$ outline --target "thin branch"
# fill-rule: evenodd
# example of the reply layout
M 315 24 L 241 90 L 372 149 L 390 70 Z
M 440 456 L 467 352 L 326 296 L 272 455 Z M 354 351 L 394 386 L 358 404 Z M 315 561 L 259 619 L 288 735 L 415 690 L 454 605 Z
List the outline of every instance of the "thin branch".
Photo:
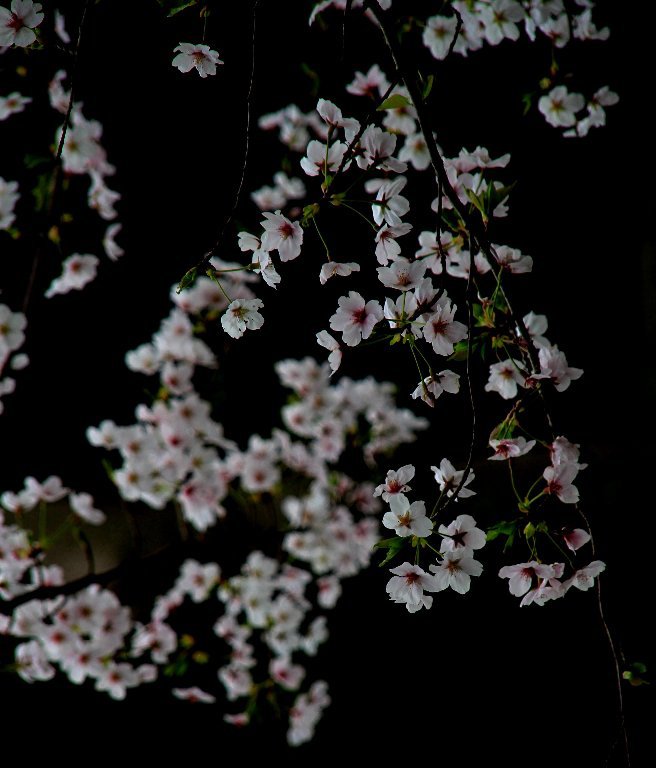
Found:
M 256 54 L 256 24 L 257 10 L 260 0 L 254 0 L 252 15 L 251 56 L 251 67 L 246 102 L 246 123 L 244 152 L 240 178 L 232 206 L 223 223 L 217 239 L 214 244 L 201 260 L 196 264 L 195 268 L 199 274 L 204 273 L 209 266 L 212 257 L 216 255 L 223 242 L 227 229 L 232 222 L 239 205 L 247 171 L 249 155 L 251 134 L 251 124 L 255 78 Z
M 75 91 L 77 84 L 79 68 L 79 55 L 83 30 L 91 0 L 85 0 L 79 27 L 75 48 L 73 52 L 73 61 L 70 73 L 70 88 L 68 105 L 60 138 L 54 160 L 54 167 L 52 185 L 45 216 L 45 222 L 49 220 L 53 210 L 56 197 L 60 187 L 62 170 L 61 161 L 67 133 L 70 125 L 75 98 Z M 36 277 L 41 250 L 38 245 L 35 251 L 22 305 L 23 314 L 27 313 Z

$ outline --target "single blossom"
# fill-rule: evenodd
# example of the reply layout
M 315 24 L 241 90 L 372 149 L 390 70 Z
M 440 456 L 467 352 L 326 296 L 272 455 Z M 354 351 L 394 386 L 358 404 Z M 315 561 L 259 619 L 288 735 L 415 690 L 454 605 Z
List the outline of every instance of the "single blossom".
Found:
M 412 489 L 408 484 L 413 478 L 415 474 L 415 467 L 410 464 L 403 466 L 397 470 L 389 470 L 387 473 L 385 483 L 378 485 L 374 491 L 374 497 L 382 496 L 383 500 L 387 502 L 395 495 L 406 493 Z
M 470 590 L 471 576 L 480 576 L 483 570 L 482 564 L 473 558 L 469 549 L 446 551 L 440 564 L 430 564 L 429 569 L 434 575 L 436 585 L 440 591 L 450 587 L 458 593 L 463 594 Z
M 240 338 L 245 332 L 247 328 L 253 330 L 261 328 L 264 322 L 264 318 L 258 311 L 263 305 L 262 301 L 258 299 L 247 300 L 243 299 L 237 299 L 230 304 L 222 316 L 221 321 L 222 326 L 226 333 L 235 338 Z
M 219 57 L 218 52 L 203 44 L 181 43 L 174 49 L 174 53 L 179 51 L 172 61 L 172 65 L 178 68 L 180 72 L 186 73 L 195 68 L 199 75 L 203 78 L 216 74 L 216 65 L 225 63 Z
M 498 575 L 502 578 L 509 578 L 509 592 L 515 596 L 519 597 L 527 593 L 532 585 L 534 577 L 541 579 L 550 579 L 556 577 L 556 572 L 553 566 L 539 563 L 535 561 L 531 561 L 510 566 L 505 566 L 501 568 Z
M 343 263 L 331 261 L 322 266 L 320 272 L 320 282 L 323 286 L 331 277 L 338 276 L 347 276 L 354 272 L 360 272 L 360 264 L 353 262 Z
M 443 536 L 441 544 L 441 549 L 446 552 L 467 549 L 475 550 L 484 547 L 486 543 L 486 534 L 480 529 L 476 528 L 476 520 L 469 515 L 464 514 L 458 516 L 452 523 L 447 526 L 441 524 L 437 531 Z
M 441 462 L 439 467 L 431 466 L 431 469 L 434 473 L 435 479 L 438 484 L 441 491 L 446 492 L 449 497 L 453 496 L 461 482 L 464 475 L 464 470 L 456 471 L 454 467 L 445 457 Z M 458 492 L 458 498 L 465 498 L 473 496 L 476 492 L 466 487 L 473 481 L 475 477 L 474 472 L 470 469 L 467 478 Z
M 317 343 L 321 346 L 327 349 L 330 353 L 328 358 L 328 362 L 331 369 L 331 375 L 337 371 L 341 364 L 342 356 L 342 352 L 339 344 L 335 338 L 324 329 L 316 334 Z
M 393 602 L 404 604 L 409 612 L 413 613 L 424 607 L 428 608 L 432 607 L 433 597 L 424 594 L 424 590 L 431 592 L 440 591 L 434 577 L 426 572 L 420 567 L 406 562 L 390 571 L 395 576 L 387 583 L 386 590 Z
M 411 535 L 423 538 L 429 536 L 434 524 L 427 516 L 424 501 L 416 501 L 411 504 L 405 495 L 399 493 L 391 496 L 389 502 L 391 510 L 384 514 L 382 522 L 385 527 L 394 530 L 399 537 L 406 537 Z
M 32 44 L 37 38 L 34 29 L 40 25 L 44 18 L 41 3 L 35 3 L 31 0 L 12 0 L 10 8 L 0 7 L 0 46 L 9 46 L 26 47 Z
M 493 439 L 488 440 L 490 447 L 495 451 L 494 455 L 490 456 L 488 460 L 503 460 L 517 458 L 529 452 L 536 445 L 536 440 L 525 441 L 527 440 L 521 436 L 516 438 L 499 440 Z
M 281 261 L 285 262 L 297 258 L 300 254 L 303 241 L 303 231 L 299 223 L 291 221 L 278 210 L 274 213 L 263 212 L 264 219 L 261 223 L 265 230 L 262 240 L 262 248 L 267 251 L 278 250 Z
M 375 325 L 383 318 L 383 311 L 379 303 L 374 300 L 366 302 L 360 294 L 354 291 L 350 291 L 348 297 L 341 297 L 338 301 L 338 310 L 330 317 L 330 329 L 342 332 L 344 343 L 349 346 L 356 346 L 363 339 L 367 339 L 371 334 Z

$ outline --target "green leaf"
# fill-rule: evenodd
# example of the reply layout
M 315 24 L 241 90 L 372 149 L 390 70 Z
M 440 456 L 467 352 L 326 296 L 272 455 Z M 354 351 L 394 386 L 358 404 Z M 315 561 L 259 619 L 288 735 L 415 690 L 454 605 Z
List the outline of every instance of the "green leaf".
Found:
M 312 83 L 311 90 L 311 97 L 316 98 L 320 88 L 320 78 L 318 73 L 311 67 L 306 63 L 302 62 L 300 66 L 304 74 L 310 79 Z
M 163 9 L 168 12 L 167 15 L 169 18 L 174 16 L 188 8 L 198 4 L 198 0 L 183 0 L 183 3 L 178 0 L 158 0 L 158 2 Z
M 465 340 L 457 343 L 454 347 L 454 351 L 448 360 L 452 360 L 461 361 L 466 360 L 468 355 L 468 342 Z
M 517 525 L 515 521 L 502 521 L 488 528 L 486 537 L 487 541 L 492 541 L 502 535 L 510 537 L 514 535 Z
M 398 109 L 403 107 L 412 106 L 410 100 L 402 94 L 396 93 L 388 97 L 381 105 L 377 107 L 377 111 L 384 111 L 394 109 Z
M 176 294 L 180 294 L 186 288 L 191 286 L 195 281 L 197 277 L 197 267 L 193 267 L 185 273 L 176 289 Z
M 30 154 L 29 153 L 24 156 L 24 164 L 27 169 L 32 169 L 42 165 L 46 165 L 52 163 L 52 157 Z
M 422 95 L 422 101 L 426 101 L 432 90 L 434 82 L 434 77 L 432 74 L 427 77 L 423 90 Z
M 382 567 L 396 556 L 405 543 L 404 539 L 396 536 L 378 542 L 373 546 L 376 548 L 387 548 L 387 554 L 383 561 L 378 566 Z
M 32 191 L 35 202 L 35 212 L 41 212 L 45 210 L 48 204 L 52 190 L 53 180 L 53 173 L 47 172 L 40 175 L 35 186 Z
M 480 197 L 472 190 L 468 188 L 465 188 L 466 195 L 476 208 L 478 209 L 482 216 L 484 221 L 487 221 L 487 215 L 484 204 Z

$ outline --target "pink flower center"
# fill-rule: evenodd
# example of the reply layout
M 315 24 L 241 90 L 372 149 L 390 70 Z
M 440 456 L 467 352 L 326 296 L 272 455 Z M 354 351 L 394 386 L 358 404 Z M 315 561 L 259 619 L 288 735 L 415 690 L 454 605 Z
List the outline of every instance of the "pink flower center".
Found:
M 14 29 L 17 33 L 24 25 L 24 21 L 22 17 L 15 13 L 12 13 L 11 17 L 8 21 L 6 25 L 9 28 Z
M 367 316 L 366 308 L 362 307 L 362 308 L 358 309 L 353 312 L 352 319 L 355 324 L 364 324 L 366 320 Z
M 278 231 L 280 235 L 284 240 L 294 235 L 294 228 L 290 222 L 284 222 L 279 226 Z

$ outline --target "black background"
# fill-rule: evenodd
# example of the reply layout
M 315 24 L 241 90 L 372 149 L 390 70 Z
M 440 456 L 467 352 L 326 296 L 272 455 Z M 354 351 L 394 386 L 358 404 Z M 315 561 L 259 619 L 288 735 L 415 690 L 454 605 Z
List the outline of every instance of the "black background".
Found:
M 564 140 L 534 112 L 522 117 L 521 94 L 535 89 L 550 64 L 549 46 L 507 43 L 442 65 L 418 49 L 420 61 L 437 74 L 431 105 L 438 140 L 448 156 L 483 143 L 493 155 L 512 152 L 510 172 L 517 181 L 508 222 L 500 225 L 497 238 L 534 256 L 534 273 L 519 279 L 514 292 L 519 309 L 549 316 L 549 336 L 586 375 L 555 401 L 556 431 L 581 444 L 589 469 L 580 477 L 585 509 L 592 521 L 600 557 L 609 564 L 602 581 L 609 622 L 629 662 L 653 658 L 654 638 L 645 618 L 651 613 L 649 548 L 654 534 L 652 490 L 653 444 L 654 214 L 650 37 L 653 22 L 637 4 L 599 3 L 599 23 L 611 24 L 609 43 L 578 46 L 563 54 L 563 71 L 577 72 L 570 89 L 590 91 L 607 82 L 622 98 L 608 113 L 608 126 L 581 140 Z M 172 701 L 162 687 L 138 689 L 123 704 L 59 682 L 29 687 L 2 676 L 4 727 L 34 739 L 33 747 L 80 764 L 99 754 L 153 760 L 176 754 L 220 760 L 280 757 L 292 761 L 349 759 L 454 761 L 473 764 L 593 766 L 618 763 L 613 667 L 592 591 L 540 608 L 521 609 L 491 568 L 467 596 L 440 595 L 431 611 L 411 616 L 385 599 L 386 575 L 375 569 L 348 584 L 331 620 L 331 640 L 320 652 L 316 673 L 328 680 L 333 701 L 311 744 L 290 753 L 276 724 L 239 732 L 222 725 L 219 710 Z M 104 123 L 103 142 L 118 170 L 109 183 L 123 194 L 120 210 L 126 256 L 117 264 L 102 263 L 100 278 L 83 292 L 45 301 L 41 295 L 59 268 L 52 254 L 42 257 L 30 306 L 27 350 L 33 359 L 2 414 L 3 487 L 17 489 L 25 475 L 61 474 L 65 482 L 111 504 L 111 490 L 99 465 L 99 452 L 86 444 L 84 429 L 106 417 L 128 424 L 147 384 L 123 367 L 124 352 L 149 339 L 169 307 L 168 289 L 213 243 L 237 189 L 244 147 L 245 102 L 250 70 L 252 3 L 221 4 L 208 24 L 208 40 L 226 62 L 214 79 L 181 74 L 169 64 L 177 42 L 200 40 L 202 24 L 194 10 L 168 21 L 154 2 L 104 2 L 91 7 L 81 48 L 78 92 L 86 116 Z M 283 286 L 265 296 L 265 327 L 226 349 L 216 383 L 218 418 L 242 445 L 252 430 L 268 435 L 283 397 L 271 368 L 275 359 L 315 353 L 314 335 L 332 311 L 343 286 L 330 286 L 320 295 L 315 277 L 322 259 L 320 244 L 308 233 L 305 257 L 283 268 Z M 322 95 L 357 117 L 361 102 L 343 97 L 343 85 L 373 60 L 390 69 L 375 29 L 363 21 L 348 23 L 343 41 L 339 14 L 326 15 L 330 27 L 307 29 L 307 4 L 260 1 L 257 17 L 254 117 L 294 102 L 307 112 L 313 105 L 301 60 L 321 74 Z M 55 123 L 44 102 L 3 124 L 3 177 L 17 178 L 23 153 L 50 143 Z M 468 430 L 458 426 L 467 412 L 450 405 L 420 443 L 428 464 L 467 453 Z M 345 374 L 397 379 L 406 393 L 417 376 L 398 350 L 384 357 L 375 349 L 346 357 Z M 18 307 L 29 273 L 34 243 L 3 240 L 3 299 Z M 635 765 L 648 764 L 652 737 L 646 732 L 649 687 L 624 690 Z M 277 141 L 254 126 L 245 192 L 270 182 L 276 167 Z M 141 603 L 150 586 L 164 588 L 173 571 L 174 551 L 153 575 L 135 565 L 122 589 Z M 254 530 L 233 521 L 217 536 L 217 559 L 260 542 Z M 68 251 L 98 252 L 92 220 L 69 236 Z M 359 227 L 340 229 L 340 261 L 359 260 Z M 31 54 L 28 79 L 52 72 L 54 54 Z M 248 226 L 259 218 L 245 193 L 237 218 Z M 6 91 L 22 88 L 4 56 L 0 63 Z M 481 423 L 491 426 L 502 411 L 487 401 Z M 82 4 L 70 2 L 69 29 L 74 30 Z M 29 217 L 28 195 L 19 212 Z

